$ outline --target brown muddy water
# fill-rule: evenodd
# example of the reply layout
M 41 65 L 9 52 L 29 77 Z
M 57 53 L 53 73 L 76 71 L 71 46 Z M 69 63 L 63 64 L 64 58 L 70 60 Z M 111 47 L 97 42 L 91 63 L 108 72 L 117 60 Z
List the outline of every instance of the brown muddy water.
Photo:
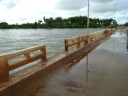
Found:
M 6 29 L 0 30 L 0 54 L 6 53 L 13 52 L 26 48 L 33 47 L 31 46 L 36 46 L 40 44 L 45 44 L 46 46 L 46 48 L 47 58 L 55 57 L 53 56 L 60 54 L 64 52 L 64 39 L 74 37 L 72 36 L 77 36 L 85 34 L 87 34 L 88 32 L 86 28 L 76 28 L 70 29 L 63 28 L 59 29 Z M 8 73 L 12 74 L 25 68 L 38 63 L 41 60 L 36 60 L 38 61 L 33 62 L 21 67 L 11 71 Z M 90 28 L 89 31 L 89 33 L 94 32 L 100 31 L 101 30 L 105 30 L 101 28 Z
M 86 61 L 86 57 L 83 59 L 78 63 L 71 67 L 67 66 L 69 65 L 63 67 L 58 70 L 52 75 L 51 75 L 47 81 L 44 86 L 43 86 L 37 91 L 36 96 L 128 96 L 128 70 L 128 52 L 126 49 L 126 34 L 118 31 L 109 38 L 106 40 L 94 50 L 90 53 L 88 57 L 89 62 L 87 65 Z
M 17 51 L 22 49 L 30 47 L 39 45 L 40 44 L 45 44 L 47 49 L 47 57 L 50 58 L 54 56 L 62 53 L 63 51 L 64 53 L 64 39 L 74 37 L 72 36 L 77 36 L 81 35 L 86 34 L 88 33 L 86 28 L 76 28 L 70 29 L 63 28 L 59 29 L 8 29 L 0 30 L 0 54 L 5 53 Z M 105 29 L 97 28 L 90 28 L 89 31 L 89 33 L 99 31 Z

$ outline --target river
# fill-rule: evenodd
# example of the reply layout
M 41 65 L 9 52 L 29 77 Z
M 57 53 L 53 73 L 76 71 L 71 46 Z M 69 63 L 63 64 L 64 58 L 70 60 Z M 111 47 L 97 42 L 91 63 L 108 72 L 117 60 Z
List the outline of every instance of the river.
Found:
M 63 52 L 64 52 L 64 39 L 69 38 L 75 36 L 82 35 L 87 33 L 87 29 L 86 28 L 82 28 L 80 29 L 6 29 L 0 30 L 0 54 L 5 53 L 12 52 L 26 48 L 39 45 L 40 44 L 45 44 L 47 48 L 47 57 L 49 58 L 59 54 Z M 99 29 L 93 28 L 95 29 L 89 29 L 89 32 L 93 32 L 101 30 L 103 30 L 104 29 Z

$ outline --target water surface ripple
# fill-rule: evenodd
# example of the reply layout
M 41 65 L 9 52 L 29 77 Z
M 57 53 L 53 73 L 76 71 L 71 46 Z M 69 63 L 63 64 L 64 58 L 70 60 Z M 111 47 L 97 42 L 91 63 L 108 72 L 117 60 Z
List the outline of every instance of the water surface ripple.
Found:
M 49 58 L 55 55 L 62 53 L 64 50 L 64 39 L 67 38 L 75 36 L 82 35 L 87 33 L 87 29 L 85 28 L 81 28 L 83 29 L 8 29 L 0 30 L 0 54 L 2 53 L 6 53 L 16 51 L 21 49 L 30 47 L 39 45 L 40 44 L 45 44 L 47 47 L 47 54 L 48 58 Z M 91 29 L 88 31 L 93 32 L 101 30 L 104 30 L 102 29 Z

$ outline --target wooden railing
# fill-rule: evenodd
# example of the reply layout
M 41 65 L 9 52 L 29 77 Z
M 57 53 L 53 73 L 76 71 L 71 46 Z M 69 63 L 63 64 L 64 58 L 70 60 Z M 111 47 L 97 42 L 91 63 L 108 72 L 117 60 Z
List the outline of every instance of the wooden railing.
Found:
M 9 77 L 9 71 L 10 71 L 17 68 L 27 64 L 35 61 L 39 59 L 43 60 L 41 61 L 46 61 L 46 49 L 45 45 L 40 45 L 38 46 L 25 49 L 15 52 L 7 54 L 1 54 L 0 57 L 0 81 L 3 81 L 8 79 Z M 19 58 L 18 57 L 23 57 L 19 59 L 23 59 L 22 60 L 18 60 L 15 58 Z M 9 63 L 11 62 L 9 62 L 10 60 L 14 62 Z M 14 59 L 16 59 L 15 62 Z
M 74 46 L 76 48 L 81 48 L 79 47 L 84 46 L 93 41 L 97 40 L 106 35 L 113 34 L 111 33 L 115 30 L 114 29 L 112 30 L 106 30 L 93 33 L 83 35 L 70 38 L 66 39 L 65 40 L 65 51 L 69 51 L 69 48 Z
M 65 66 L 65 64 L 69 66 L 70 67 L 81 60 L 86 56 L 94 49 L 105 39 L 114 32 L 116 31 L 114 30 L 104 30 L 106 31 L 102 31 L 94 33 L 86 34 L 84 35 L 71 38 L 65 40 L 65 48 L 67 52 L 65 52 L 61 54 L 47 60 L 46 59 L 46 50 L 45 45 L 41 45 L 34 47 L 11 53 L 7 54 L 1 54 L 0 57 L 0 96 L 10 96 L 11 93 L 11 96 L 22 96 L 22 95 L 26 96 L 30 96 L 34 94 L 41 86 L 45 86 L 42 83 L 45 77 L 43 77 L 50 74 L 48 73 L 55 73 L 53 72 L 57 69 L 60 69 L 61 66 Z M 37 64 L 28 67 L 13 74 L 12 73 L 9 77 L 9 71 L 13 70 L 14 69 L 19 68 L 24 65 L 31 63 L 36 63 Z M 75 50 L 69 50 L 69 47 L 72 47 L 73 46 L 77 49 Z M 33 61 L 39 60 L 37 59 L 41 59 L 43 61 L 39 63 Z M 19 89 L 23 89 L 21 90 L 19 92 Z
M 28 64 L 37 60 L 40 59 L 44 62 L 46 61 L 46 49 L 45 45 L 40 45 L 38 46 L 37 46 L 21 50 L 16 52 L 5 54 L 1 54 L 0 57 L 0 82 L 3 81 L 5 81 L 9 79 L 9 71 L 13 70 L 22 66 Z M 88 49 L 89 47 L 90 46 L 92 46 L 92 47 L 89 48 L 93 48 L 91 49 L 95 48 L 92 45 L 96 42 L 98 42 L 96 41 L 102 38 L 107 36 L 105 35 L 110 35 L 115 31 L 113 30 L 106 30 L 104 31 L 103 31 L 87 34 L 80 36 L 73 37 L 71 38 L 65 39 L 65 51 L 69 51 L 69 48 L 73 46 L 77 49 L 81 48 L 82 46 L 86 47 L 85 49 Z M 84 51 L 84 48 L 80 50 L 82 50 L 83 51 L 79 51 L 82 52 Z M 93 43 L 93 44 L 90 43 L 94 42 Z M 85 45 L 89 45 L 89 46 L 88 46 Z M 80 56 L 75 56 L 78 57 Z M 70 58 L 72 58 L 71 56 Z M 80 55 L 81 57 L 81 54 Z

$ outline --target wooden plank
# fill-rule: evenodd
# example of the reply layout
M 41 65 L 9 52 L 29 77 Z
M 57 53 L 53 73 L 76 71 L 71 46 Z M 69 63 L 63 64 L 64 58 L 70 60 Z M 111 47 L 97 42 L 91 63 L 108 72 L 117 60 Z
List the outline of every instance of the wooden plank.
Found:
M 22 66 L 29 63 L 34 61 L 38 59 L 42 59 L 42 61 L 46 61 L 46 49 L 45 45 L 40 45 L 38 46 L 37 46 L 29 48 L 14 52 L 5 54 L 1 54 L 0 57 L 0 81 L 3 80 L 4 80 L 9 77 L 9 71 Z M 26 57 L 26 58 L 22 60 L 21 60 L 9 65 L 8 63 L 9 59 L 12 59 L 16 57 L 20 56 L 23 55 Z M 32 52 L 39 51 L 37 50 L 41 50 L 41 53 L 38 54 L 32 57 L 30 57 L 30 53 Z
M 46 46 L 44 46 L 42 50 L 41 48 L 42 55 L 43 53 L 42 61 L 46 61 L 46 57 L 47 59 L 46 54 Z
M 112 30 L 104 30 L 102 31 L 96 32 L 88 34 L 85 34 L 81 36 L 76 36 L 71 38 L 65 39 L 65 51 L 68 51 L 68 47 L 73 47 L 71 46 L 78 45 L 75 47 L 80 48 L 81 43 L 84 42 L 84 45 L 88 44 L 90 42 L 94 41 L 103 37 L 105 35 L 110 33 L 108 32 L 112 32 Z M 69 43 L 70 41 L 71 43 Z M 72 41 L 73 42 L 71 42 L 71 41 Z M 76 43 L 76 41 L 77 41 L 77 42 Z
M 42 53 L 37 55 L 36 55 L 28 59 L 23 59 L 25 60 L 18 61 L 10 65 L 9 64 L 9 69 L 10 71 L 17 68 L 27 64 L 34 61 L 45 57 L 43 55 Z
M 4 57 L 8 59 L 10 59 L 21 55 L 28 54 L 31 52 L 37 51 L 38 50 L 42 50 L 44 48 L 45 50 L 45 45 L 41 45 L 37 46 L 28 48 L 18 51 L 10 53 L 5 54 L 1 54 L 0 56 Z
M 2 82 L 8 80 L 9 76 L 8 63 L 7 59 L 0 56 L 0 82 Z
M 68 51 L 68 43 L 66 39 L 65 39 L 64 43 L 65 41 L 65 51 Z

